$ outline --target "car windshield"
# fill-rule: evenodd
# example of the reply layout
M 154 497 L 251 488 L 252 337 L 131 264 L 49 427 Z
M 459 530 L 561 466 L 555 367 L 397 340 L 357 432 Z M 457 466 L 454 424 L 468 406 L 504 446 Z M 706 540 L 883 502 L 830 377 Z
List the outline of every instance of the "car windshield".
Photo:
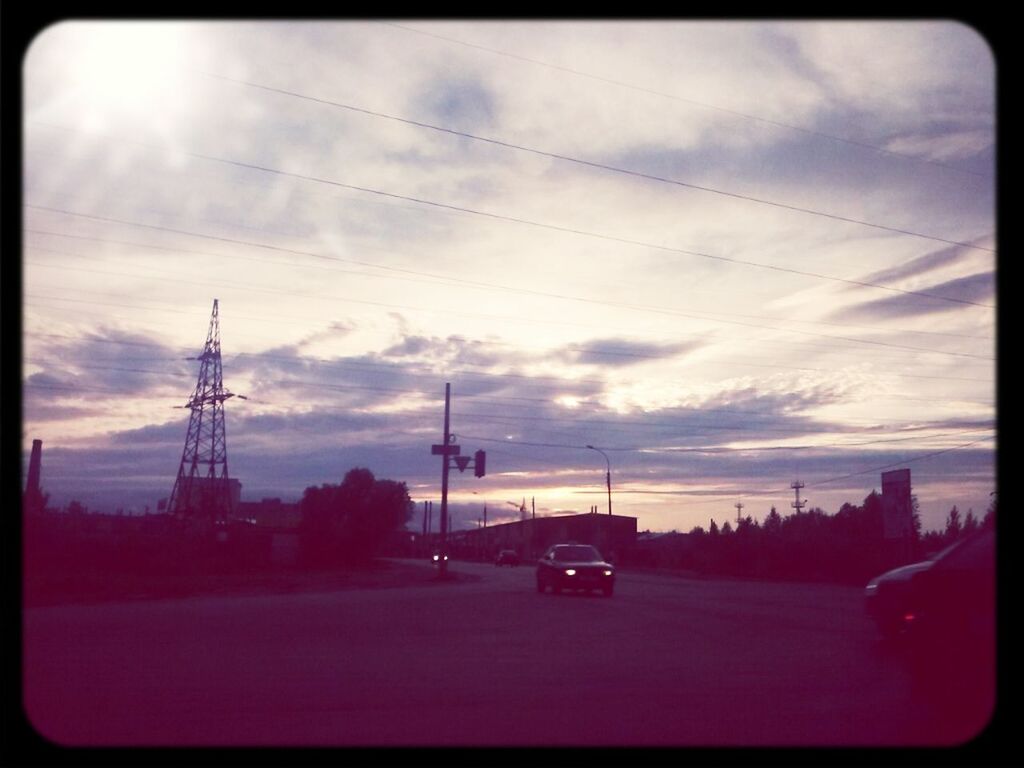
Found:
M 569 546 L 557 547 L 554 551 L 554 559 L 559 561 L 568 562 L 600 562 L 602 559 L 600 554 L 594 547 L 580 545 L 578 546 Z

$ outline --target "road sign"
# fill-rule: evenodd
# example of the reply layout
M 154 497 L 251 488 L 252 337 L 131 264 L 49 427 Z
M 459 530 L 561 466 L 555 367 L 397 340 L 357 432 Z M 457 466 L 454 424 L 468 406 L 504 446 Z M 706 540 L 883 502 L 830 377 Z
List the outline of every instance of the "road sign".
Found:
M 885 539 L 904 538 L 911 536 L 913 528 L 911 490 L 911 473 L 909 469 L 902 469 L 882 473 L 882 496 L 883 530 Z
M 456 456 L 460 454 L 460 445 L 450 445 L 446 446 L 442 444 L 433 444 L 431 447 L 431 451 L 432 455 L 445 455 Z
M 468 465 L 470 460 L 470 456 L 456 456 L 454 460 L 460 472 L 464 471 Z

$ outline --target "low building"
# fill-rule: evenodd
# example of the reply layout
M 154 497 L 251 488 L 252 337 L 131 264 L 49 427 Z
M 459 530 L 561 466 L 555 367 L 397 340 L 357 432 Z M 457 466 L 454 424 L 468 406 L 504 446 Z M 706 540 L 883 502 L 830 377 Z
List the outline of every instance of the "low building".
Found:
M 279 498 L 265 498 L 258 502 L 240 502 L 238 506 L 238 516 L 243 519 L 253 521 L 259 528 L 296 529 L 301 521 L 301 514 L 299 502 L 284 502 Z
M 476 559 L 490 559 L 503 549 L 515 550 L 523 561 L 538 560 L 551 545 L 569 542 L 594 545 L 607 560 L 620 561 L 627 558 L 636 540 L 638 519 L 631 517 L 590 513 L 533 518 L 494 525 L 483 528 L 452 532 L 449 537 L 449 550 L 453 557 Z

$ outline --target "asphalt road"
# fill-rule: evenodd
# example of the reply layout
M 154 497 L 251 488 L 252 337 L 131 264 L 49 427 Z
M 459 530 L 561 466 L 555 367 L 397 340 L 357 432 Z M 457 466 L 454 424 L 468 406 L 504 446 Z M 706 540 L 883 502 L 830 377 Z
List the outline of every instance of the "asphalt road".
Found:
M 31 723 L 48 739 L 64 745 L 277 745 L 281 746 L 432 745 L 920 746 L 950 744 L 965 738 L 939 723 L 915 690 L 897 655 L 883 645 L 863 611 L 861 590 L 844 586 L 714 581 L 620 572 L 615 596 L 536 593 L 532 566 L 510 568 L 455 562 L 451 570 L 477 579 L 442 584 L 428 580 L 411 587 L 281 595 L 200 598 L 30 609 L 24 615 L 24 702 Z

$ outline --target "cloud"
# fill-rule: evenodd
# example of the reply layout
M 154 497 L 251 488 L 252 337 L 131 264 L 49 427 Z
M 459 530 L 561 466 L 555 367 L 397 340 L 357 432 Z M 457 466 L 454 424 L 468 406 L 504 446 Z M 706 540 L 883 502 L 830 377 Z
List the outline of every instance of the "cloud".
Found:
M 634 365 L 655 360 L 665 360 L 692 352 L 704 346 L 703 342 L 693 341 L 669 343 L 643 342 L 626 339 L 607 339 L 593 340 L 577 345 L 566 346 L 551 353 L 550 357 L 576 364 L 610 366 L 616 367 Z
M 917 290 L 928 295 L 898 295 L 845 308 L 832 313 L 833 318 L 846 321 L 870 319 L 875 320 L 880 319 L 919 316 L 964 309 L 963 304 L 930 297 L 941 297 L 975 303 L 991 302 L 995 295 L 995 273 L 990 271 L 952 280 Z
M 492 93 L 481 80 L 464 77 L 458 78 L 434 78 L 423 85 L 416 95 L 410 114 L 424 116 L 437 124 L 467 132 L 486 129 L 494 122 L 496 108 Z
M 163 344 L 153 336 L 107 328 L 101 328 L 81 338 L 64 338 L 54 335 L 36 337 L 27 349 L 27 362 L 41 370 L 25 378 L 29 409 L 34 405 L 34 397 L 68 398 L 102 401 L 117 397 L 149 395 L 168 387 L 177 387 L 184 391 L 192 388 L 195 376 L 180 349 Z M 55 390 L 44 396 L 39 390 Z
M 952 246 L 931 252 L 894 267 L 871 273 L 860 279 L 866 282 L 886 284 L 918 276 L 937 269 L 969 260 L 974 254 L 960 246 Z M 984 245 L 988 238 L 980 238 L 970 243 L 974 245 Z M 849 290 L 860 290 L 855 285 Z

